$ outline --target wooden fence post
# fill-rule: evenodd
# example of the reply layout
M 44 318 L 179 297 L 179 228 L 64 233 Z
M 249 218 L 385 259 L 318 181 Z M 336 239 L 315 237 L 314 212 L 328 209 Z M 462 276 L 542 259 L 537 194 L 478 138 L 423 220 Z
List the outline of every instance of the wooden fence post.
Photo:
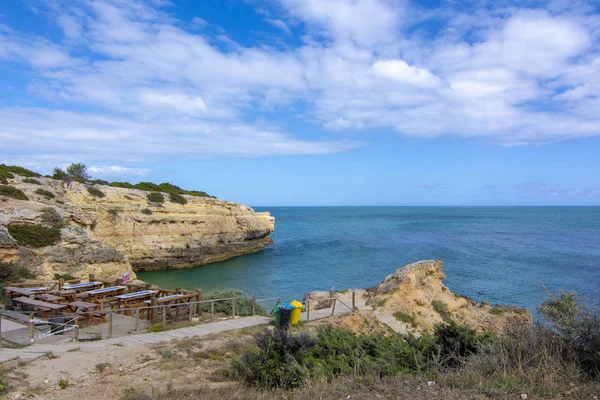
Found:
M 152 297 L 151 300 L 151 307 L 149 311 L 150 313 L 150 317 L 149 317 L 151 324 L 154 324 L 156 321 L 157 323 L 157 310 L 156 306 L 158 305 L 158 301 L 157 301 L 156 297 Z
M 252 316 L 255 316 L 256 314 L 256 298 L 254 294 L 252 297 Z
M 307 322 L 306 320 L 307 324 L 310 320 L 310 300 L 308 300 L 306 301 L 307 315 Z
M 236 314 L 235 304 L 236 300 L 234 297 L 232 300 L 232 318 L 235 318 Z
M 211 322 L 215 321 L 214 320 L 214 303 L 215 305 L 214 301 L 211 301 Z
M 80 326 L 76 325 L 74 327 L 74 338 L 75 342 L 79 342 L 79 327 Z
M 89 276 L 89 281 L 91 282 L 95 281 L 95 275 L 90 273 Z
M 62 290 L 64 286 L 64 279 L 60 279 L 58 282 L 58 290 Z
M 112 338 L 113 334 L 113 314 L 112 309 L 109 313 L 108 318 L 108 338 Z
M 329 297 L 330 299 L 334 297 L 335 295 L 335 291 L 333 286 L 332 286 L 329 293 Z M 330 302 L 326 303 L 331 305 L 331 303 Z
M 352 312 L 355 312 L 356 308 L 356 294 L 354 289 L 352 289 Z
M 165 330 L 166 328 L 166 306 L 163 306 L 162 309 L 162 325 Z
M 338 299 L 335 298 L 333 299 L 332 314 L 330 315 L 334 316 L 336 304 L 336 300 Z

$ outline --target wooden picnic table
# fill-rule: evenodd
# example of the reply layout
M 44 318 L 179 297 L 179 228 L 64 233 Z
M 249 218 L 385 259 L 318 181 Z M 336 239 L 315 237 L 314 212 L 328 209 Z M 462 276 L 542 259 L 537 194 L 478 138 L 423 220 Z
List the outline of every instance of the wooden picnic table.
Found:
M 77 321 L 80 327 L 86 327 L 93 323 L 96 325 L 106 322 L 105 316 L 105 312 L 101 310 L 100 304 L 87 302 L 77 301 L 73 301 L 75 302 L 66 303 L 67 309 L 68 311 L 78 315 L 80 317 Z
M 138 302 L 142 302 L 147 299 L 153 298 L 158 291 L 154 290 L 146 290 L 115 296 L 118 301 L 116 305 L 118 313 L 121 308 L 127 309 L 130 302 L 134 301 Z M 125 312 L 126 315 L 131 315 L 132 311 L 130 310 Z
M 59 303 L 64 300 L 63 297 L 58 296 L 51 294 L 39 294 L 34 296 L 36 297 L 34 298 L 51 303 L 55 303 L 55 304 Z
M 61 290 L 57 291 L 54 291 L 50 293 L 61 297 L 67 301 L 67 302 L 74 301 L 75 301 L 75 297 L 77 293 L 75 290 Z
M 31 288 L 15 287 L 6 287 L 4 288 L 6 295 L 6 299 L 12 299 L 13 295 L 16 295 L 28 297 L 41 292 L 42 292 L 48 289 L 45 287 L 35 287 Z
M 67 306 L 63 304 L 55 304 L 47 302 L 37 300 L 22 296 L 12 300 L 16 302 L 33 306 L 35 310 L 41 314 L 43 318 L 48 318 L 48 314 L 51 312 L 56 312 L 65 309 Z
M 103 282 L 95 281 L 93 282 L 86 282 L 69 285 L 65 285 L 64 284 L 63 289 L 68 290 L 75 290 L 79 292 L 88 290 L 92 289 L 96 289 L 100 288 L 103 284 Z

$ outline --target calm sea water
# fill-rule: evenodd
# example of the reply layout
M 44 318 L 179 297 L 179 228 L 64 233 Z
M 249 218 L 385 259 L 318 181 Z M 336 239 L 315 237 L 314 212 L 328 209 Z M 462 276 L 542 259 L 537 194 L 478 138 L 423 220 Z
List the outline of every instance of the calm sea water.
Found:
M 238 288 L 261 297 L 301 297 L 306 291 L 368 287 L 378 283 L 387 275 L 403 265 L 423 259 L 443 259 L 447 276 L 445 283 L 450 289 L 478 300 L 523 306 L 534 309 L 546 296 L 543 284 L 550 290 L 567 289 L 598 297 L 600 289 L 600 207 L 276 207 L 264 208 L 256 207 L 257 211 L 269 210 L 276 219 L 273 245 L 257 253 L 191 269 L 139 273 L 140 279 L 168 288 L 202 288 L 206 291 L 221 288 Z

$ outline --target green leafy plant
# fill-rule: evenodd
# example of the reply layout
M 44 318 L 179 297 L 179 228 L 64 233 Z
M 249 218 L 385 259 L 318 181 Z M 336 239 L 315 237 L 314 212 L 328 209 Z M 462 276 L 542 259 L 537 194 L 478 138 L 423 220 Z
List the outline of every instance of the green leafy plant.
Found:
M 61 390 L 68 388 L 69 384 L 68 380 L 61 379 L 58 381 L 58 385 Z
M 49 200 L 55 198 L 55 194 L 47 190 L 39 188 L 40 189 L 36 189 L 35 193 L 44 197 Z
M 0 185 L 0 196 L 5 196 L 20 200 L 29 200 L 29 199 L 25 194 L 24 192 L 19 189 L 12 186 L 6 185 Z
M 76 277 L 68 273 L 60 274 L 62 273 L 54 273 L 53 275 L 53 279 L 56 280 L 61 280 L 68 281 L 76 279 Z
M 102 191 L 94 187 L 87 187 L 87 190 L 89 194 L 93 196 L 98 198 L 102 198 L 106 196 Z
M 452 316 L 450 312 L 446 303 L 440 300 L 432 300 L 432 305 L 435 311 L 438 312 L 444 321 L 450 321 L 452 320 Z
M 43 185 L 40 182 L 35 179 L 31 178 L 26 178 L 21 182 L 26 183 L 38 185 Z
M 54 208 L 50 207 L 46 207 L 41 210 L 41 220 L 46 224 L 52 227 L 60 229 L 64 226 L 64 222 L 63 218 Z
M 85 181 L 91 178 L 90 176 L 87 172 L 87 167 L 82 163 L 73 163 L 68 167 L 67 168 L 66 172 L 72 180 Z
M 237 298 L 235 305 L 236 315 L 241 316 L 248 316 L 252 315 L 252 299 L 248 298 L 238 298 L 243 296 L 243 292 L 241 290 L 233 289 L 224 289 L 207 293 L 203 299 L 206 300 L 213 300 Z M 228 315 L 232 315 L 232 300 L 214 301 L 214 309 L 216 313 L 220 313 Z M 264 308 L 260 305 L 256 303 L 256 313 L 262 315 L 266 314 Z M 203 310 L 207 312 L 211 311 L 211 303 L 203 303 Z
M 150 192 L 147 196 L 147 200 L 152 203 L 164 203 L 164 197 L 161 193 L 155 192 L 151 193 Z
M 10 225 L 7 227 L 9 233 L 17 242 L 21 246 L 37 248 L 45 247 L 53 245 L 59 242 L 61 238 L 60 228 L 56 227 L 48 227 L 38 224 L 20 224 L 18 225 Z
M 443 365 L 455 366 L 460 364 L 466 357 L 479 352 L 483 345 L 493 342 L 494 335 L 488 334 L 479 334 L 476 330 L 464 325 L 460 325 L 453 321 L 448 323 L 436 325 L 434 329 L 434 336 L 439 347 Z
M 174 193 L 170 193 L 169 196 L 169 200 L 174 203 L 182 204 L 183 205 L 187 204 L 188 201 L 181 195 Z
M 165 359 L 170 359 L 174 357 L 175 355 L 175 353 L 170 349 L 164 349 L 161 353 L 162 358 Z
M 18 166 L 8 166 L 4 164 L 0 164 L 0 176 L 5 176 L 10 175 L 9 178 L 13 178 L 13 174 L 28 178 L 41 177 L 41 175 L 35 172 L 25 168 Z
M 398 311 L 399 312 L 394 312 L 393 315 L 396 319 L 397 320 L 402 322 L 409 323 L 414 327 L 418 326 L 417 325 L 414 316 Z

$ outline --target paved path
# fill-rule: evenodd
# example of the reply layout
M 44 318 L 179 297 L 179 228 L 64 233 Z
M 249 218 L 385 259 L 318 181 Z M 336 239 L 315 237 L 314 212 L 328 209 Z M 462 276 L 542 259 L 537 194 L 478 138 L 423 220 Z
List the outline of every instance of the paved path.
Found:
M 252 316 L 250 317 L 242 317 L 184 328 L 169 330 L 164 332 L 140 334 L 89 342 L 73 342 L 54 344 L 43 344 L 37 343 L 21 349 L 0 349 L 0 364 L 11 362 L 27 362 L 51 353 L 56 356 L 70 351 L 83 350 L 81 351 L 98 349 L 109 346 L 118 346 L 129 347 L 166 342 L 176 339 L 207 336 L 212 334 L 246 328 L 270 323 L 274 318 L 261 316 Z M 310 311 L 310 321 L 326 318 L 332 316 L 332 308 Z M 341 315 L 350 313 L 350 309 L 338 302 L 335 309 L 334 315 Z M 361 310 L 365 307 L 364 301 L 355 305 Z M 301 320 L 306 321 L 306 313 L 302 313 Z

